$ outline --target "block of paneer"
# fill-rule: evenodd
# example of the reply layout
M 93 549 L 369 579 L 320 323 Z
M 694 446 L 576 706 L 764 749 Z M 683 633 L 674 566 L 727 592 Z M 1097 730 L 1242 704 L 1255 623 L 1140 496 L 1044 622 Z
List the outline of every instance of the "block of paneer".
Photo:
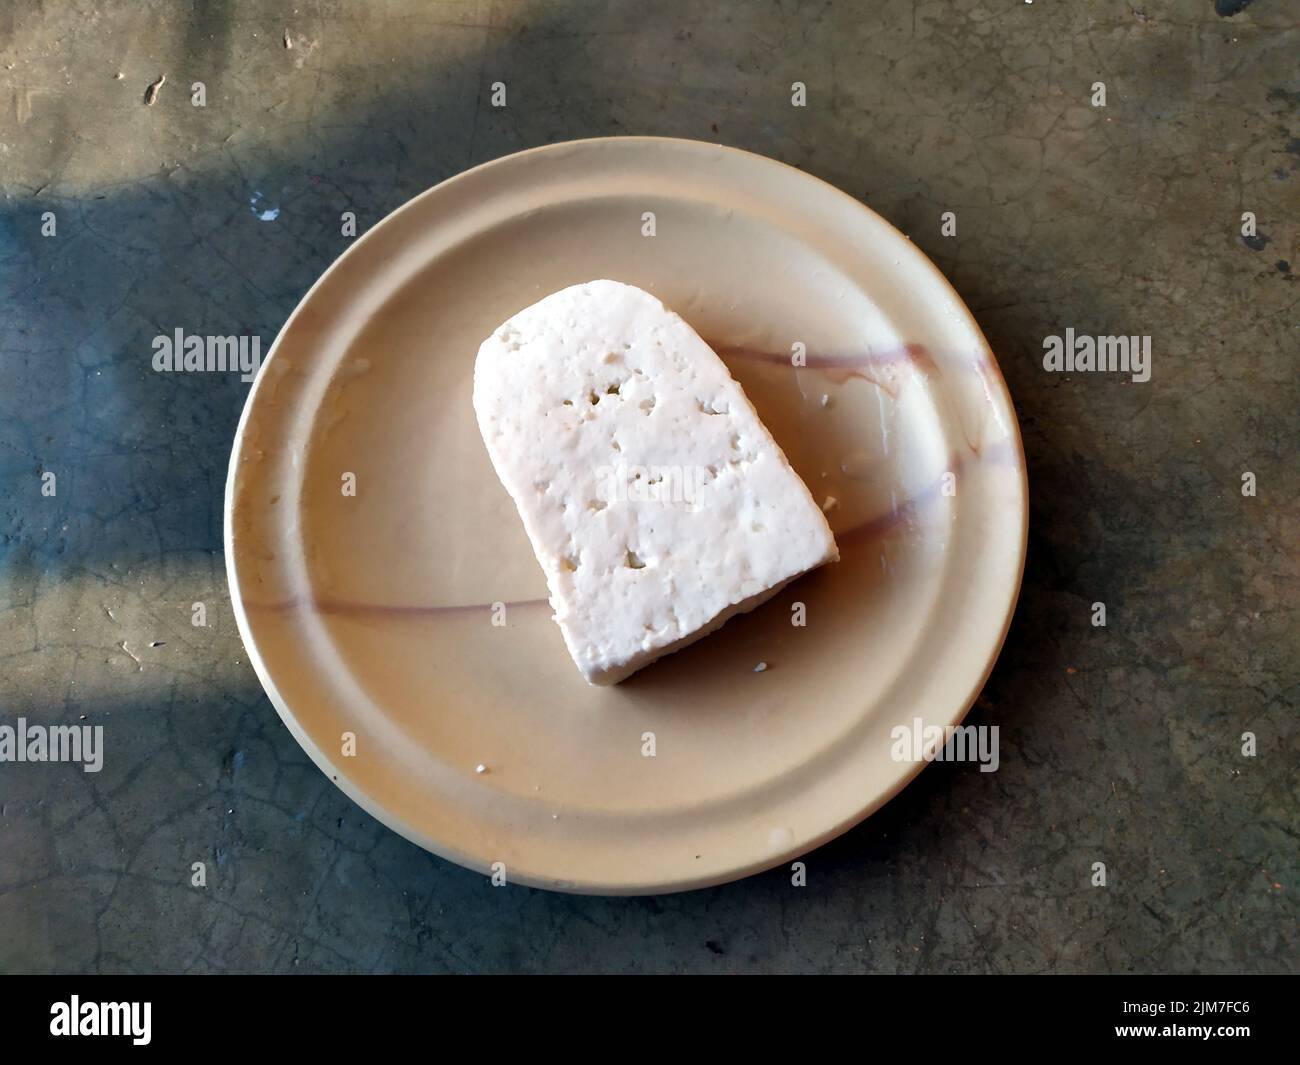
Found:
M 514 315 L 482 343 L 475 365 L 472 403 L 493 466 L 514 502 L 547 581 L 551 607 L 573 661 L 589 683 L 615 684 L 656 659 L 686 646 L 768 599 L 793 579 L 839 556 L 825 516 L 718 355 L 682 318 L 640 288 L 610 280 L 597 280 L 560 290 Z

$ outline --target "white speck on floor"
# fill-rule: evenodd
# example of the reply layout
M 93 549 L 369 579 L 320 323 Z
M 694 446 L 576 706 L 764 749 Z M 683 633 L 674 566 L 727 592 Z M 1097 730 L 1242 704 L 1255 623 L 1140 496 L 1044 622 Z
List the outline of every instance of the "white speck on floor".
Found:
M 274 207 L 262 208 L 263 199 L 262 195 L 259 191 L 255 191 L 249 202 L 251 209 L 256 217 L 262 221 L 275 221 L 278 217 L 280 213 L 280 208 Z

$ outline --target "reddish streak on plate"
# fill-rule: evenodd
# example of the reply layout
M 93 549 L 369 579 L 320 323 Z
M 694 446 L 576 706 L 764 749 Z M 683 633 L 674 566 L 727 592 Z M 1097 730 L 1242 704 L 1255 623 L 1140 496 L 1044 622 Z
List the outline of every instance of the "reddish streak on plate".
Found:
M 284 613 L 307 608 L 320 615 L 350 617 L 370 617 L 399 620 L 490 611 L 494 604 L 475 604 L 440 606 L 373 604 L 301 596 L 275 603 L 246 602 L 247 609 L 267 612 Z M 890 512 L 835 534 L 837 543 L 856 547 L 880 539 L 915 516 L 918 505 L 938 496 L 941 482 L 937 481 L 917 497 L 905 501 Z M 550 607 L 547 598 L 503 603 L 507 609 Z M 951 468 L 955 471 L 961 462 L 958 457 Z
M 245 604 L 249 609 L 277 613 L 293 612 L 306 608 L 318 614 L 328 616 L 373 617 L 392 619 L 416 618 L 473 613 L 492 610 L 495 604 L 477 604 L 430 606 L 422 605 L 373 604 L 318 598 L 310 595 L 296 597 L 276 603 L 263 603 L 249 602 Z M 502 603 L 507 608 L 530 608 L 550 605 L 546 598 Z
M 926 347 L 918 343 L 909 343 L 881 352 L 844 356 L 833 356 L 810 352 L 805 353 L 802 367 L 792 363 L 793 354 L 768 352 L 747 348 L 708 343 L 725 362 L 729 359 L 745 360 L 798 369 L 806 368 L 824 371 L 833 382 L 841 384 L 853 377 L 860 377 L 885 392 L 892 398 L 897 398 L 898 392 L 896 383 L 888 381 L 887 376 L 906 366 L 927 378 L 937 375 L 937 365 Z
M 807 352 L 803 368 L 793 366 L 790 355 L 708 343 L 721 357 L 750 360 L 767 364 L 820 370 L 840 384 L 852 377 L 863 378 L 896 399 L 897 391 L 879 379 L 879 373 L 907 366 L 928 379 L 937 375 L 937 365 L 924 344 L 908 343 L 885 352 L 850 356 L 829 356 Z M 306 596 L 275 603 L 245 602 L 249 610 L 279 613 L 296 611 L 306 607 L 321 615 L 351 617 L 373 617 L 399 620 L 489 611 L 494 604 L 474 604 L 443 606 L 371 604 Z M 845 546 L 857 547 L 880 539 L 913 520 L 922 506 L 940 497 L 942 476 L 924 490 L 888 511 L 835 534 L 837 542 Z M 538 608 L 550 605 L 547 598 L 503 603 L 506 608 Z M 1017 461 L 1008 441 L 1005 447 L 987 457 Z M 963 456 L 953 453 L 947 473 L 956 473 L 963 463 Z M 980 447 L 969 442 L 973 455 L 980 458 Z M 984 369 L 978 357 L 973 367 L 984 376 Z

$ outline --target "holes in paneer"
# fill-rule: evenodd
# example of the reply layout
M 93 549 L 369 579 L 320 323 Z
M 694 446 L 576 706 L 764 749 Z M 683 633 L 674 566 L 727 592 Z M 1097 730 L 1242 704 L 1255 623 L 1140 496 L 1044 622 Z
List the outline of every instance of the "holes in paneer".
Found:
M 598 513 L 603 510 L 606 509 L 607 505 L 604 501 L 596 499 L 587 501 L 587 508 L 594 513 Z
M 738 451 L 740 448 L 740 438 L 738 434 L 732 433 L 730 439 L 730 446 L 733 451 Z
M 616 382 L 609 385 L 606 390 L 606 395 L 619 396 L 621 393 L 622 382 Z
M 550 482 L 544 481 L 535 481 L 533 486 L 536 491 L 541 494 L 544 494 L 548 492 L 550 486 Z
M 562 400 L 562 405 L 570 407 L 574 406 L 573 405 L 573 401 L 569 399 Z
M 618 440 L 614 438 L 611 442 L 612 449 L 616 452 L 621 452 L 621 446 Z
M 654 410 L 656 403 L 655 397 L 651 397 L 644 400 L 639 404 L 639 408 L 647 414 Z
M 758 522 L 751 522 L 751 531 L 755 533 L 763 533 L 765 530 L 765 526 Z
M 645 568 L 645 562 L 633 551 L 629 548 L 626 552 L 625 561 L 625 567 L 638 570 Z
M 697 400 L 698 409 L 703 413 L 709 415 L 723 415 L 729 412 L 726 404 L 719 405 L 718 401 L 712 401 L 706 402 L 702 400 Z
M 580 557 L 576 554 L 563 556 L 560 560 L 560 569 L 567 572 L 575 572 L 580 564 Z
M 611 364 L 617 362 L 621 357 L 619 353 L 615 352 L 609 352 L 604 357 L 603 362 L 606 364 Z
M 600 396 L 593 390 L 589 392 L 588 398 L 590 405 L 595 405 L 600 401 Z

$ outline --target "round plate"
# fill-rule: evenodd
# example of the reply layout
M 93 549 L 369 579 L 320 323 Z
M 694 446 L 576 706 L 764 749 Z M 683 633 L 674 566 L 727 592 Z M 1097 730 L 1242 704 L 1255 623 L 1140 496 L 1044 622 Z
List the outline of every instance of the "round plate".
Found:
M 893 728 L 957 724 L 978 694 L 1006 634 L 1022 574 L 1028 516 L 1025 465 L 1012 403 L 985 341 L 957 294 L 911 242 L 861 204 L 808 174 L 756 155 L 700 142 L 637 137 L 570 142 L 527 151 L 475 168 L 418 196 L 358 240 L 313 287 L 284 327 L 251 391 L 234 446 L 226 495 L 225 544 L 234 609 L 254 667 L 283 720 L 320 768 L 377 819 L 436 854 L 509 881 L 575 892 L 637 894 L 710 886 L 784 863 L 851 827 L 897 793 L 926 762 L 895 759 Z M 651 290 L 716 347 L 817 499 L 834 497 L 829 514 L 843 559 L 795 583 L 756 611 L 613 688 L 588 687 L 569 658 L 546 601 L 546 587 L 512 503 L 495 476 L 474 420 L 470 384 L 478 345 L 499 323 L 549 292 L 602 277 Z

